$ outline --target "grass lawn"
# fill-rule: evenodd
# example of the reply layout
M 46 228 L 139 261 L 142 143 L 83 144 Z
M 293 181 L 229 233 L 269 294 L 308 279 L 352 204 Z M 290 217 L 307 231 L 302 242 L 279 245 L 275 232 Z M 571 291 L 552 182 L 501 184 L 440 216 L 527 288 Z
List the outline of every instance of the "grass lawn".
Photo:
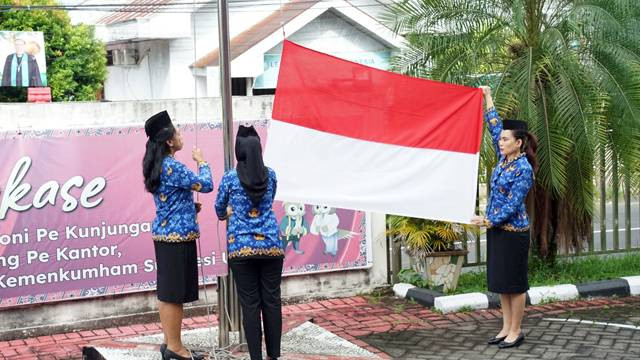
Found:
M 640 275 L 640 252 L 626 254 L 621 257 L 583 257 L 571 260 L 565 259 L 558 259 L 557 264 L 552 267 L 544 265 L 534 260 L 530 261 L 529 268 L 529 286 L 538 286 L 564 284 L 576 284 L 601 280 L 613 279 L 628 276 Z M 457 289 L 449 294 L 456 294 L 474 292 L 486 292 L 486 272 L 482 272 L 461 274 Z

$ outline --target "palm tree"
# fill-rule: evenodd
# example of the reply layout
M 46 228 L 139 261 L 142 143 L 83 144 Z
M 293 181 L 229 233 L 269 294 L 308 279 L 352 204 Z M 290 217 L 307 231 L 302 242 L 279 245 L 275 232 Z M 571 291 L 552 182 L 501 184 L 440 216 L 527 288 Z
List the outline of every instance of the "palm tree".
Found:
M 415 76 L 453 83 L 476 86 L 488 82 L 492 85 L 497 106 L 502 116 L 526 119 L 531 130 L 539 139 L 538 158 L 540 164 L 533 193 L 533 234 L 538 255 L 551 262 L 555 260 L 556 246 L 580 250 L 585 240 L 591 236 L 591 221 L 594 205 L 596 170 L 601 165 L 603 172 L 618 164 L 626 176 L 637 177 L 640 165 L 640 1 L 635 0 L 402 0 L 389 8 L 382 18 L 395 32 L 405 37 L 406 45 L 391 64 L 396 71 Z M 495 159 L 485 133 L 485 145 L 481 154 L 483 168 L 492 170 Z

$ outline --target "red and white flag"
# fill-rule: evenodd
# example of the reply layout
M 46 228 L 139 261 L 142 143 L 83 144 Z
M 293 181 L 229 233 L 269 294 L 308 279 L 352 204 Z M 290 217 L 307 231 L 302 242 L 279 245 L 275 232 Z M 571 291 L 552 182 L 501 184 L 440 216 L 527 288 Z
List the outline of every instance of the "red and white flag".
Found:
M 482 93 L 479 89 L 413 78 L 372 68 L 337 58 L 285 41 L 282 56 L 273 112 L 265 152 L 265 163 L 276 171 L 278 182 L 277 199 L 430 219 L 468 223 L 474 213 L 477 183 L 478 162 L 482 128 Z

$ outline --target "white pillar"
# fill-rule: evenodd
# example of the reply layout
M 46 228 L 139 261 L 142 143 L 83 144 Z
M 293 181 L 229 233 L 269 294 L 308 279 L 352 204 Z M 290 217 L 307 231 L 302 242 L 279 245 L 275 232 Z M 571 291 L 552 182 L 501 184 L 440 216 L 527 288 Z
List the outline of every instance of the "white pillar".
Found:
M 206 67 L 207 88 L 207 92 L 206 97 L 220 97 L 220 74 L 219 67 L 216 66 Z

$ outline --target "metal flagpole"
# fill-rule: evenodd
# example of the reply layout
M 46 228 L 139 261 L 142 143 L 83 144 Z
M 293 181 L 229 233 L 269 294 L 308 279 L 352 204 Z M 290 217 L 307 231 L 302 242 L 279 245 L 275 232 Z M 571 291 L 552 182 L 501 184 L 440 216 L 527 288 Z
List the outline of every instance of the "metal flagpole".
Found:
M 232 105 L 229 48 L 228 5 L 228 0 L 218 0 L 219 54 L 219 61 L 222 107 L 224 161 L 225 171 L 233 168 L 234 164 L 233 137 L 233 126 Z M 231 269 L 229 269 L 229 275 L 218 277 L 218 300 L 219 334 L 219 347 L 224 348 L 229 346 L 229 331 L 239 331 L 239 343 L 243 344 L 245 340 L 244 332 L 241 325 L 241 313 L 234 281 L 231 275 Z

